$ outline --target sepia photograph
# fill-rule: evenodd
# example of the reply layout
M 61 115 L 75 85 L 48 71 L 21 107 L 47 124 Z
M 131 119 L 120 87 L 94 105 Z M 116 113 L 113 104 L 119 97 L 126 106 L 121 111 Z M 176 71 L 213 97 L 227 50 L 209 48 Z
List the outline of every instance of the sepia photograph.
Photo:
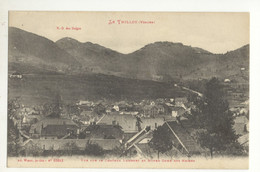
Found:
M 68 11 L 8 11 L 8 86 L 7 139 L 7 167 L 18 167 L 129 168 L 196 168 L 219 169 L 249 169 L 249 126 L 250 122 L 249 107 L 249 63 L 250 55 L 249 24 L 250 18 L 248 12 L 108 12 Z

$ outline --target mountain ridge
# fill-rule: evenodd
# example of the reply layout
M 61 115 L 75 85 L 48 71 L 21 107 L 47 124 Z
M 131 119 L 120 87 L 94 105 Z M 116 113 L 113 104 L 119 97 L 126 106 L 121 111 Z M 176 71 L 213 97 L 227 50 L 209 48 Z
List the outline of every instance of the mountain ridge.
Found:
M 17 28 L 11 27 L 9 28 L 8 41 L 9 63 L 15 62 L 19 62 L 22 64 L 29 64 L 33 66 L 45 67 L 49 70 L 64 72 L 72 71 L 75 66 L 80 66 L 80 63 L 71 55 L 65 51 L 61 49 L 52 41 L 44 37 Z
M 75 74 L 98 73 L 112 75 L 120 77 L 136 79 L 161 81 L 162 82 L 166 81 L 208 78 L 215 76 L 222 78 L 227 78 L 233 76 L 241 76 L 241 68 L 245 68 L 246 73 L 249 71 L 249 44 L 245 45 L 240 48 L 228 52 L 224 54 L 215 54 L 201 48 L 184 45 L 181 43 L 176 43 L 165 41 L 159 41 L 145 45 L 145 46 L 131 53 L 125 54 L 116 51 L 105 47 L 101 45 L 88 42 L 83 43 L 73 38 L 67 37 L 58 40 L 54 42 L 46 38 L 17 28 L 9 27 L 9 64 L 17 62 L 31 66 L 45 68 L 49 70 L 64 73 Z

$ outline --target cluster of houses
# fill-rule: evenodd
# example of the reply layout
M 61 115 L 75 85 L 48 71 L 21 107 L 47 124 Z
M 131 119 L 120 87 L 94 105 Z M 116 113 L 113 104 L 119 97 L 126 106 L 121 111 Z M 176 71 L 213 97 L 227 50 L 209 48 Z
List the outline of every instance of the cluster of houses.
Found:
M 189 113 L 192 106 L 188 101 L 186 97 L 176 97 L 178 98 L 166 99 L 157 99 L 153 101 L 151 100 L 143 100 L 138 103 L 134 102 L 121 101 L 117 102 L 110 103 L 103 101 L 99 102 L 87 101 L 80 101 L 76 103 L 76 104 L 80 110 L 80 115 L 72 115 L 72 119 L 78 122 L 86 125 L 91 123 L 96 122 L 101 118 L 103 114 L 111 114 L 128 115 L 137 116 L 141 118 L 154 118 L 158 117 L 171 118 L 171 117 L 176 118 L 177 116 L 181 116 L 186 113 Z
M 138 119 L 131 115 L 123 115 L 114 113 L 103 115 L 103 117 L 97 122 L 94 122 L 89 125 L 81 126 L 69 119 L 47 117 L 30 126 L 28 138 L 27 136 L 22 145 L 26 148 L 30 149 L 32 145 L 37 145 L 38 149 L 59 151 L 60 150 L 66 150 L 68 145 L 74 143 L 79 150 L 84 150 L 89 143 L 99 145 L 105 151 L 112 151 L 116 149 L 122 149 L 122 154 L 133 154 L 133 152 L 141 155 L 145 157 L 152 157 L 151 153 L 152 151 L 149 144 L 153 137 L 152 132 L 159 126 L 165 126 L 171 133 L 171 139 L 179 153 L 184 155 L 201 154 L 205 152 L 193 138 L 189 134 L 179 120 L 173 119 L 168 121 L 161 117 L 151 118 L 142 118 L 140 121 L 141 125 L 138 124 Z
M 123 150 L 121 153 L 126 155 L 131 154 L 139 154 L 145 157 L 150 157 L 153 151 L 148 144 L 152 139 L 154 130 L 160 126 L 164 126 L 170 131 L 172 140 L 175 146 L 174 148 L 181 154 L 187 155 L 198 154 L 205 152 L 191 136 L 186 128 L 191 126 L 182 124 L 186 119 L 183 115 L 189 111 L 187 98 L 181 96 L 180 98 L 170 99 L 145 100 L 138 103 L 128 103 L 124 101 L 119 102 L 108 105 L 104 103 L 96 103 L 89 101 L 80 101 L 75 105 L 80 109 L 85 109 L 76 118 L 73 114 L 71 118 L 59 116 L 51 114 L 47 116 L 38 115 L 38 119 L 29 122 L 30 116 L 34 117 L 37 116 L 31 108 L 28 116 L 29 109 L 23 108 L 20 113 L 27 113 L 27 115 L 24 114 L 23 117 L 16 121 L 19 127 L 20 133 L 23 140 L 22 145 L 28 152 L 28 157 L 32 145 L 36 145 L 39 149 L 57 151 L 68 149 L 68 145 L 74 144 L 80 150 L 84 150 L 89 143 L 99 145 L 104 151 Z
M 50 151 L 58 151 L 67 150 L 69 145 L 74 145 L 80 150 L 85 150 L 88 144 L 95 144 L 99 146 L 105 151 L 110 152 L 116 150 L 120 150 L 122 154 L 127 155 L 139 154 L 143 157 L 151 157 L 154 151 L 149 144 L 153 137 L 153 131 L 160 126 L 165 127 L 171 133 L 170 137 L 174 146 L 174 151 L 186 156 L 201 154 L 208 154 L 207 150 L 201 148 L 191 134 L 193 129 L 191 125 L 185 116 L 190 113 L 191 108 L 193 108 L 193 104 L 189 102 L 186 97 L 176 97 L 178 98 L 167 99 L 145 100 L 138 102 L 140 103 L 122 101 L 114 103 L 97 102 L 89 101 L 80 101 L 76 103 L 75 107 L 79 110 L 79 114 L 64 115 L 62 113 L 58 115 L 52 114 L 45 116 L 42 113 L 42 109 L 29 108 L 23 107 L 18 111 L 20 118 L 13 120 L 19 130 L 22 141 L 22 146 L 25 150 L 26 154 L 30 157 L 30 152 L 33 145 L 42 150 Z M 243 144 L 248 145 L 248 118 L 237 117 L 235 121 L 234 129 L 242 136 L 239 141 Z
M 248 77 L 247 79 L 248 74 L 243 72 L 247 69 L 243 67 L 239 70 L 241 70 L 242 77 L 239 79 L 225 79 L 223 84 L 224 92 L 225 90 L 227 95 L 226 98 L 229 103 L 230 110 L 233 114 L 235 116 L 234 125 L 233 127 L 237 135 L 238 134 L 239 135 L 238 142 L 247 149 L 248 149 L 249 143 L 249 86 Z

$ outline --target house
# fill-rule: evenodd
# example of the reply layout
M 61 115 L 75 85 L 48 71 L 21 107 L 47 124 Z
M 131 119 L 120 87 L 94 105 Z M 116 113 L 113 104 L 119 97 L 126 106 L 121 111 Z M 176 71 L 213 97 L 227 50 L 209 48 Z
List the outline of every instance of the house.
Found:
M 150 105 L 154 106 L 155 104 L 155 102 L 154 101 L 150 101 Z
M 67 135 L 75 134 L 76 136 L 78 129 L 79 131 L 79 127 L 75 125 L 69 125 L 63 124 L 65 125 L 48 125 L 41 130 L 40 139 L 60 139 Z
M 153 130 L 157 128 L 159 126 L 163 125 L 165 121 L 165 118 L 161 117 L 156 117 L 154 118 L 141 118 L 141 127 L 142 129 L 149 126 L 151 130 Z
M 113 112 L 111 111 L 115 111 L 113 108 L 107 107 L 105 111 L 106 113 L 107 114 Z
M 239 136 L 239 138 L 237 139 L 240 144 L 244 147 L 246 152 L 248 153 L 249 141 L 249 122 L 247 117 L 243 115 L 241 116 L 237 116 L 234 120 L 235 124 L 234 122 L 233 129 L 235 130 L 236 134 L 240 135 Z
M 120 114 L 127 115 L 138 115 L 140 113 L 136 111 L 123 111 L 125 112 L 120 112 Z
M 24 108 L 19 109 L 18 113 L 21 115 L 37 115 L 38 113 L 35 109 L 27 107 L 22 107 Z
M 94 106 L 94 112 L 98 114 L 98 115 L 102 115 L 102 114 L 106 113 L 106 109 L 105 105 L 104 105 L 101 103 L 100 103 Z
M 115 150 L 113 149 L 118 148 L 123 144 L 119 141 L 121 140 L 113 139 L 91 139 L 90 138 L 89 143 L 94 144 L 96 144 L 103 148 L 103 150 L 108 151 Z
M 138 132 L 138 128 L 136 122 L 137 122 L 136 117 L 135 117 L 131 115 L 122 115 L 118 113 L 120 112 L 110 112 L 112 113 L 103 116 L 97 124 L 104 124 L 113 125 L 115 124 L 121 126 L 124 133 L 136 133 Z
M 249 146 L 249 133 L 248 133 L 246 134 L 245 134 L 239 137 L 238 140 L 238 141 L 242 146 L 247 147 Z
M 156 105 L 158 109 L 158 113 L 161 114 L 165 114 L 166 110 L 165 112 L 165 108 L 164 105 Z
M 175 98 L 174 102 L 175 100 L 175 106 L 181 106 L 187 103 L 188 103 L 188 101 L 187 97 L 179 97 Z
M 93 139 L 118 139 L 121 143 L 124 137 L 124 133 L 119 125 L 98 124 L 94 124 L 89 126 L 82 132 L 85 132 L 86 136 L 86 138 Z
M 81 100 L 77 103 L 76 104 L 76 105 L 80 105 L 85 106 L 83 105 L 88 106 L 92 106 L 95 104 L 91 101 L 83 100 Z
M 156 99 L 156 104 L 164 104 L 165 103 L 165 99 L 161 98 L 157 98 L 159 99 Z
M 48 126 L 49 125 L 56 125 L 63 126 L 61 125 L 68 126 L 73 126 L 78 127 L 76 123 L 75 123 L 71 120 L 70 119 L 58 118 L 52 118 L 46 117 L 48 118 L 45 118 L 41 120 L 36 123 L 31 125 L 29 132 L 30 137 L 35 138 L 40 138 L 42 133 L 42 129 Z
M 145 105 L 143 109 L 144 116 L 147 117 L 154 117 L 154 116 L 158 115 L 158 108 L 156 106 L 152 105 Z
M 140 140 L 137 144 L 141 145 L 142 144 L 147 144 L 152 140 L 153 136 L 153 132 L 149 132 L 146 136 L 141 139 Z
M 113 108 L 115 111 L 119 111 L 120 110 L 118 105 L 114 105 Z
M 171 115 L 172 111 L 171 109 L 174 107 L 175 107 L 175 105 L 171 103 L 166 102 L 168 103 L 163 104 L 164 108 L 164 112 L 165 110 L 164 114 L 167 115 Z
M 142 143 L 142 140 L 141 142 L 134 144 L 134 146 L 128 151 L 130 155 L 131 156 L 135 156 L 133 155 L 138 156 L 144 157 L 150 159 L 154 158 L 153 157 L 152 155 L 157 154 L 157 151 L 151 148 L 148 141 L 148 143 Z M 150 141 L 150 137 L 148 140 Z
M 230 83 L 232 81 L 229 79 L 224 79 L 225 84 L 226 83 Z
M 243 135 L 247 133 L 248 133 L 249 129 L 249 121 L 246 116 L 242 115 L 243 116 L 238 116 L 234 119 L 234 123 L 233 127 L 236 133 L 236 134 Z
M 22 79 L 23 77 L 23 75 L 17 72 L 12 73 L 9 77 L 12 78 Z
M 141 112 L 143 112 L 143 106 L 138 104 L 134 104 L 136 105 L 133 105 L 133 111 L 136 111 L 140 113 Z
M 32 147 L 37 147 L 37 149 L 46 150 L 59 151 L 68 149 L 68 147 L 67 145 L 75 144 L 79 150 L 85 150 L 86 146 L 89 144 L 96 144 L 103 148 L 106 151 L 110 151 L 116 148 L 121 146 L 121 144 L 118 140 L 114 139 L 29 139 L 23 143 L 23 145 L 25 149 L 26 155 L 28 151 L 29 152 Z
M 97 114 L 90 110 L 83 110 L 80 114 L 79 116 L 93 116 L 97 115 Z
M 174 117 L 181 116 L 187 111 L 182 107 L 172 107 L 170 108 L 171 110 L 171 116 Z
M 124 143 L 125 149 L 124 153 L 122 154 L 128 154 L 132 155 L 137 153 L 137 152 L 141 154 L 142 156 L 147 157 L 147 154 L 149 157 L 149 153 L 150 151 L 145 150 L 147 149 L 139 149 L 142 148 L 150 148 L 150 146 L 148 145 L 151 140 L 153 135 L 151 130 L 150 127 L 146 127 L 144 128 L 136 134 L 131 137 Z
M 171 134 L 170 136 L 172 140 L 173 144 L 173 146 L 177 149 L 183 154 L 190 156 L 193 155 L 197 155 L 205 153 L 205 151 L 191 136 L 188 131 L 187 125 L 182 125 L 181 122 L 175 121 L 170 121 L 164 123 L 163 127 L 166 127 Z
M 38 115 L 24 115 L 23 118 L 22 123 L 27 124 L 33 124 L 37 122 L 42 119 L 42 116 Z
M 90 124 L 90 123 L 95 121 L 95 119 L 90 117 L 91 116 L 83 116 L 76 118 L 75 121 L 80 122 L 82 124 L 86 125 Z
M 97 113 L 93 112 L 95 111 L 83 110 L 85 111 L 82 111 L 78 117 L 78 121 L 82 123 L 83 124 L 90 124 L 92 122 L 98 121 L 99 117 L 100 118 Z
M 165 106 L 170 107 L 174 107 L 174 104 L 170 103 L 165 103 Z
M 125 101 L 121 101 L 117 103 L 118 108 L 119 106 L 119 111 L 128 111 L 129 106 L 127 102 Z

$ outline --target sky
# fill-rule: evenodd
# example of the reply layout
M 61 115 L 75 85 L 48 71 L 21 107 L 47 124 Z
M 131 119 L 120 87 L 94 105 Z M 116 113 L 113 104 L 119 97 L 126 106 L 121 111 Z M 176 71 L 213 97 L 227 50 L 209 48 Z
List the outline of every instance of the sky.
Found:
M 45 37 L 53 41 L 66 37 L 70 37 L 82 42 L 90 42 L 98 44 L 125 54 L 130 53 L 139 49 L 148 44 L 159 41 L 180 42 L 186 45 L 194 47 L 199 47 L 214 53 L 224 53 L 241 47 L 249 43 L 249 13 L 198 13 L 142 12 L 57 12 L 9 11 L 9 26 L 16 27 Z

